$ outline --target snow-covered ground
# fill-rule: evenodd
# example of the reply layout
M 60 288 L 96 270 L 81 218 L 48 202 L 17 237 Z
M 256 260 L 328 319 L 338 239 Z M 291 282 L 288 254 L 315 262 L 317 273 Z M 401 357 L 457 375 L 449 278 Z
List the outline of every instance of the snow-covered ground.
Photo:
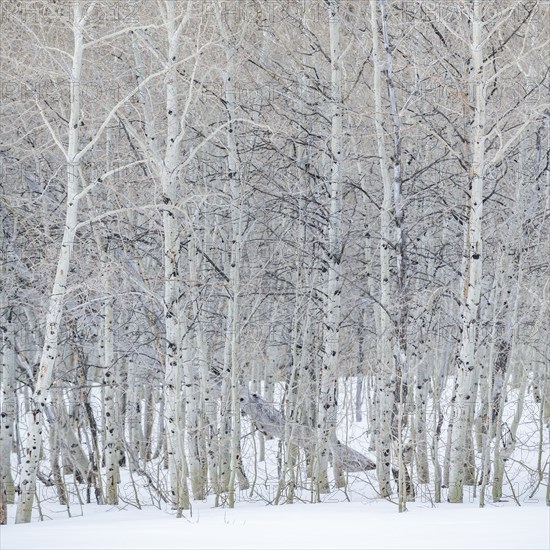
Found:
M 512 503 L 488 505 L 482 510 L 474 504 L 453 505 L 442 504 L 433 509 L 430 505 L 410 503 L 408 513 L 398 514 L 394 505 L 384 501 L 369 502 L 298 504 L 279 506 L 266 506 L 259 503 L 241 503 L 234 509 L 211 508 L 206 502 L 196 506 L 192 516 L 180 519 L 154 508 L 145 509 L 86 506 L 85 515 L 81 517 L 21 525 L 1 526 L 0 548 L 4 550 L 19 549 L 100 549 L 249 548 L 306 548 L 431 549 L 550 549 L 550 510 L 542 503 L 530 503 L 519 507 Z
M 399 515 L 396 505 L 377 497 L 377 481 L 375 471 L 350 474 L 347 491 L 335 490 L 323 496 L 323 502 L 316 504 L 301 503 L 274 505 L 278 475 L 278 440 L 265 441 L 265 462 L 256 462 L 252 430 L 244 417 L 242 448 L 246 472 L 253 487 L 247 491 L 238 491 L 236 508 L 215 507 L 212 493 L 205 502 L 193 502 L 193 512 L 178 520 L 143 477 L 136 473 L 132 476 L 127 468 L 121 469 L 120 499 L 128 504 L 117 507 L 79 504 L 85 499 L 85 486 L 76 484 L 72 476 L 67 474 L 65 481 L 70 499 L 70 507 L 59 506 L 54 488 L 38 484 L 39 499 L 33 510 L 33 524 L 14 525 L 15 505 L 9 505 L 9 524 L 0 528 L 0 550 L 90 549 L 251 548 L 296 548 L 449 549 L 550 549 L 550 509 L 545 505 L 546 477 L 540 482 L 537 463 L 541 459 L 543 472 L 547 469 L 548 430 L 540 430 L 539 408 L 527 400 L 513 458 L 507 463 L 507 478 L 503 488 L 503 502 L 494 505 L 488 488 L 485 508 L 479 509 L 479 487 L 465 486 L 465 503 L 452 505 L 446 502 L 447 490 L 442 488 L 442 503 L 434 505 L 433 477 L 430 484 L 415 484 L 416 502 L 408 504 L 408 512 Z M 368 429 L 365 412 L 363 422 L 349 422 L 353 412 L 342 410 L 343 417 L 340 435 L 355 449 L 375 459 L 368 449 Z M 143 466 L 156 486 L 165 494 L 168 490 L 167 472 L 162 467 L 162 456 Z M 302 472 L 298 477 L 297 498 L 306 501 L 311 500 L 310 484 Z M 506 407 L 506 420 L 514 416 L 514 402 L 511 398 Z M 443 463 L 443 447 L 438 462 Z

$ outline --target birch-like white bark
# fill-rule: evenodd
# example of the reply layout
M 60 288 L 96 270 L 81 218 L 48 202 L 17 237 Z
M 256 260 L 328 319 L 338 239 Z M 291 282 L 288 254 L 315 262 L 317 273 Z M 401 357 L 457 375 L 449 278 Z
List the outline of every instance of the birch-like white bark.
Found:
M 114 317 L 113 298 L 109 297 L 105 302 L 103 310 L 104 320 L 104 329 L 103 360 L 104 376 L 103 380 L 104 388 L 104 442 L 105 446 L 104 453 L 104 458 L 106 474 L 105 485 L 105 503 L 111 505 L 118 505 L 118 484 L 120 480 L 118 454 L 117 402 L 115 398 L 115 388 L 116 384 L 114 354 Z
M 0 309 L 3 319 L 1 377 L 1 384 L 0 395 L 1 399 L 0 418 L 0 483 L 5 495 L 5 504 L 13 504 L 15 496 L 14 489 L 14 484 L 11 467 L 11 456 L 14 444 L 14 432 L 16 405 L 15 384 L 15 370 L 16 366 L 15 347 L 15 335 L 13 317 L 14 313 L 12 308 L 9 308 L 6 292 L 0 289 Z
M 166 107 L 167 119 L 165 156 L 160 171 L 163 195 L 163 201 L 166 206 L 163 210 L 164 266 L 164 309 L 166 340 L 165 365 L 166 417 L 168 456 L 172 505 L 180 517 L 182 510 L 190 507 L 189 494 L 185 472 L 185 452 L 183 442 L 183 429 L 184 421 L 182 417 L 181 388 L 183 372 L 181 341 L 182 335 L 181 318 L 180 249 L 180 232 L 173 208 L 178 202 L 178 180 L 181 151 L 180 143 L 182 135 L 177 65 L 180 54 L 180 41 L 182 25 L 177 22 L 177 3 L 172 0 L 167 0 L 164 5 L 166 12 L 166 26 L 168 45 L 168 63 L 170 67 L 166 75 Z M 150 140 L 154 141 L 154 136 L 150 136 Z
M 392 413 L 394 405 L 393 358 L 393 332 L 392 321 L 389 313 L 391 296 L 390 261 L 391 227 L 391 213 L 393 188 L 390 176 L 388 158 L 385 142 L 384 118 L 382 104 L 382 61 L 378 25 L 377 0 L 371 0 L 370 5 L 373 48 L 373 72 L 374 78 L 373 87 L 375 103 L 375 125 L 380 169 L 383 185 L 383 201 L 380 215 L 381 231 L 380 254 L 380 286 L 381 290 L 380 305 L 380 330 L 378 346 L 379 364 L 376 370 L 376 390 L 379 396 L 377 420 L 378 437 L 376 447 L 377 458 L 376 463 L 381 496 L 386 497 L 391 494 L 390 476 L 391 458 L 391 435 Z
M 341 289 L 342 285 L 341 262 L 343 249 L 341 233 L 342 204 L 343 152 L 342 65 L 340 39 L 340 4 L 338 0 L 332 0 L 328 3 L 330 46 L 331 76 L 331 120 L 329 203 L 327 258 L 327 279 L 326 283 L 327 295 L 324 314 L 323 355 L 323 366 L 321 378 L 320 419 L 321 426 L 317 480 L 318 492 L 328 492 L 327 468 L 329 455 L 329 442 L 336 429 L 337 423 L 337 394 L 339 350 L 339 336 L 341 317 Z M 345 482 L 340 469 L 335 461 L 334 475 L 337 487 L 343 487 Z
M 0 291 L 0 319 L 2 319 L 0 376 L 0 525 L 7 523 L 7 504 L 14 504 L 15 490 L 11 466 L 11 457 L 14 446 L 14 435 L 16 408 L 15 379 L 16 362 L 15 351 L 15 333 L 13 319 L 14 311 L 9 306 L 8 295 L 4 287 Z M 0 250 L 5 257 L 0 266 L 0 277 L 7 282 L 7 263 L 10 259 L 8 240 L 4 229 L 3 220 L 0 219 Z
M 182 142 L 185 132 L 184 112 L 180 104 L 181 89 L 178 68 L 183 61 L 180 50 L 182 32 L 189 19 L 190 3 L 186 9 L 179 10 L 180 4 L 172 0 L 166 0 L 158 5 L 164 22 L 167 45 L 167 55 L 163 71 L 165 75 L 165 111 L 167 119 L 164 138 L 164 148 L 160 146 L 161 134 L 155 123 L 152 100 L 145 87 L 151 77 L 144 74 L 145 70 L 138 39 L 134 36 L 132 46 L 137 69 L 136 75 L 145 124 L 145 141 L 134 135 L 140 145 L 151 158 L 151 165 L 160 181 L 162 190 L 163 259 L 164 277 L 164 318 L 166 345 L 164 352 L 164 395 L 162 399 L 163 417 L 159 419 L 159 426 L 165 429 L 165 459 L 169 472 L 170 498 L 173 509 L 181 516 L 182 510 L 190 507 L 186 473 L 186 461 L 184 439 L 185 414 L 182 399 L 182 384 L 184 375 L 182 338 L 185 332 L 184 325 L 185 312 L 182 307 L 181 266 L 181 242 L 180 225 L 175 215 L 177 206 L 180 201 L 179 177 L 182 165 Z
M 139 466 L 139 462 L 140 458 L 144 458 L 144 444 L 143 446 L 144 437 L 141 420 L 142 396 L 142 389 L 140 383 L 136 362 L 131 355 L 127 361 L 127 379 L 126 402 L 126 425 L 128 429 L 127 439 L 128 457 L 129 468 L 134 472 Z
M 240 441 L 239 372 L 239 331 L 240 273 L 241 267 L 242 227 L 244 214 L 242 210 L 242 178 L 238 158 L 238 148 L 235 134 L 236 130 L 235 122 L 236 118 L 235 57 L 236 53 L 224 15 L 218 3 L 217 10 L 218 22 L 224 43 L 226 66 L 223 72 L 224 84 L 224 94 L 228 117 L 227 140 L 227 165 L 230 195 L 231 243 L 229 262 L 229 286 L 230 296 L 227 307 L 226 324 L 226 336 L 224 370 L 229 373 L 228 388 L 230 399 L 231 420 L 229 494 L 229 507 L 234 507 L 235 501 L 235 486 L 236 478 L 241 470 Z
M 206 493 L 207 480 L 205 476 L 206 455 L 203 420 L 204 416 L 201 412 L 201 402 L 204 406 L 206 389 L 209 383 L 208 377 L 204 370 L 207 363 L 206 352 L 203 344 L 202 327 L 200 321 L 200 301 L 201 297 L 199 292 L 197 259 L 198 253 L 195 233 L 191 233 L 188 245 L 189 278 L 192 282 L 191 295 L 193 306 L 193 327 L 186 336 L 185 348 L 187 357 L 184 363 L 186 423 L 188 452 L 187 454 L 189 473 L 194 500 L 203 500 Z
M 7 264 L 13 260 L 7 232 L 4 226 L 4 221 L 0 218 L 0 252 L 5 256 L 0 265 L 0 279 L 6 283 L 0 290 L 0 309 L 1 329 L 0 354 L 1 358 L 0 367 L 0 508 L 5 507 L 5 514 L 0 509 L 0 524 L 7 522 L 7 504 L 13 504 L 15 495 L 13 476 L 11 466 L 11 457 L 14 446 L 14 434 L 16 409 L 15 376 L 16 369 L 14 308 L 10 306 L 7 291 L 8 273 Z
M 477 319 L 481 293 L 482 259 L 482 243 L 483 188 L 485 165 L 485 124 L 486 112 L 485 69 L 483 56 L 484 32 L 484 24 L 482 18 L 482 4 L 480 0 L 473 0 L 472 41 L 471 47 L 473 67 L 472 72 L 475 106 L 472 136 L 473 159 L 471 169 L 471 188 L 467 232 L 468 230 L 467 264 L 464 276 L 465 295 L 461 310 L 462 328 L 461 341 L 457 367 L 458 371 L 457 420 L 453 429 L 448 500 L 453 503 L 463 502 L 463 488 L 467 467 L 468 437 L 476 401 L 475 382 L 474 378 L 476 367 L 475 359 L 477 336 Z
M 399 463 L 399 512 L 404 511 L 406 499 L 413 499 L 414 495 L 411 484 L 406 480 L 410 479 L 404 459 L 403 427 L 408 386 L 407 337 L 408 309 L 408 292 L 406 276 L 406 239 L 404 223 L 404 203 L 402 193 L 401 136 L 401 122 L 393 79 L 393 55 L 388 33 L 385 0 L 380 0 L 382 36 L 386 55 L 386 63 L 385 74 L 391 113 L 393 146 L 391 157 L 392 161 L 393 181 L 393 222 L 395 226 L 395 234 L 392 247 L 395 252 L 396 266 L 394 300 L 395 304 L 394 335 L 393 350 L 395 377 L 395 399 L 396 403 L 392 425 L 392 436 L 397 452 Z
M 36 487 L 36 479 L 42 441 L 42 431 L 48 391 L 51 384 L 57 353 L 59 332 L 60 328 L 67 282 L 77 225 L 79 181 L 78 164 L 75 160 L 79 151 L 79 146 L 81 107 L 81 76 L 83 57 L 83 31 L 86 21 L 79 1 L 75 2 L 73 10 L 73 28 L 74 44 L 70 82 L 70 115 L 68 129 L 68 144 L 66 152 L 67 168 L 67 197 L 64 233 L 59 253 L 55 277 L 46 317 L 45 336 L 37 379 L 31 401 L 30 411 L 27 417 L 27 436 L 24 447 L 20 486 L 20 493 L 16 516 L 16 523 L 26 523 L 31 521 L 32 509 Z

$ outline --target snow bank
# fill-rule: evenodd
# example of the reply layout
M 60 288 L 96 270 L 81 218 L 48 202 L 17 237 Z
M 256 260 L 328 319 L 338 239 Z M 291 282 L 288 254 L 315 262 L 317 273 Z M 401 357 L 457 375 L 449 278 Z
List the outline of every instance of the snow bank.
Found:
M 473 504 L 454 505 L 440 504 L 437 508 L 411 503 L 409 513 L 398 514 L 394 505 L 384 501 L 363 503 L 342 503 L 298 504 L 275 507 L 252 503 L 242 503 L 235 509 L 210 508 L 205 502 L 197 505 L 191 517 L 179 519 L 153 508 L 143 510 L 88 506 L 83 517 L 28 524 L 2 526 L 0 549 L 5 550 L 28 549 L 125 549 L 232 548 L 255 549 L 285 548 L 316 549 L 336 548 L 397 549 L 548 549 L 550 545 L 550 526 L 549 509 L 542 504 L 531 504 L 518 507 L 512 504 L 489 505 L 482 510 Z

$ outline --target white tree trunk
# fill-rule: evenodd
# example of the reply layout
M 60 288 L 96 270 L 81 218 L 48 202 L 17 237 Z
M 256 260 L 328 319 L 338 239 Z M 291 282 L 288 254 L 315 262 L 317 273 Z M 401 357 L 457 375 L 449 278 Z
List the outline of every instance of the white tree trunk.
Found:
M 185 365 L 185 370 L 187 434 L 189 453 L 189 471 L 194 500 L 203 500 L 206 493 L 208 478 L 206 439 L 207 419 L 206 407 L 211 407 L 212 401 L 210 394 L 210 382 L 208 372 L 208 361 L 201 322 L 200 299 L 200 279 L 198 261 L 197 237 L 193 231 L 190 238 L 188 246 L 189 278 L 193 285 L 191 290 L 192 296 L 194 327 L 187 347 L 195 349 L 195 355 L 188 360 Z M 197 212 L 195 217 L 199 217 Z
M 164 3 L 168 46 L 168 69 L 166 75 L 166 111 L 168 119 L 165 140 L 166 145 L 165 154 L 160 173 L 165 207 L 163 211 L 164 267 L 165 284 L 164 291 L 164 310 L 166 338 L 165 371 L 166 407 L 168 457 L 172 504 L 180 517 L 182 510 L 190 507 L 188 486 L 185 471 L 186 466 L 183 429 L 185 424 L 181 400 L 183 368 L 182 359 L 182 325 L 181 321 L 182 309 L 181 304 L 182 292 L 180 270 L 180 226 L 176 218 L 174 208 L 178 202 L 178 185 L 179 169 L 184 128 L 179 101 L 179 92 L 177 64 L 180 56 L 180 41 L 182 29 L 186 18 L 180 14 L 182 19 L 178 24 L 177 3 L 171 0 Z M 155 136 L 150 136 L 152 142 Z
M 235 499 L 235 480 L 241 469 L 240 444 L 239 366 L 239 334 L 240 330 L 239 317 L 242 235 L 243 218 L 242 205 L 242 176 L 239 165 L 237 143 L 235 135 L 236 104 L 235 71 L 234 66 L 235 48 L 231 45 L 232 38 L 223 17 L 223 12 L 218 4 L 217 14 L 220 30 L 223 37 L 226 61 L 226 67 L 223 74 L 224 82 L 224 95 L 227 107 L 228 120 L 227 143 L 227 165 L 231 202 L 230 207 L 231 229 L 231 247 L 229 261 L 229 287 L 230 297 L 228 302 L 226 324 L 225 369 L 229 374 L 229 385 L 231 420 L 230 466 L 229 483 L 229 507 L 234 507 Z M 246 483 L 242 490 L 247 488 Z
M 194 499 L 203 501 L 205 492 L 205 481 L 202 474 L 199 429 L 199 399 L 200 395 L 199 380 L 196 370 L 196 359 L 193 350 L 195 349 L 197 341 L 195 337 L 194 330 L 188 330 L 182 342 L 182 356 L 184 371 L 185 421 L 185 429 L 187 437 L 187 445 L 188 451 L 186 454 L 190 480 Z M 192 248 L 191 244 L 187 245 Z
M 393 80 L 393 56 L 387 28 L 387 18 L 385 8 L 385 0 L 380 0 L 382 33 L 386 57 L 386 81 L 391 112 L 393 145 L 393 149 L 391 154 L 393 175 L 393 221 L 395 225 L 395 235 L 392 247 L 395 251 L 396 265 L 394 301 L 395 302 L 394 339 L 395 398 L 396 404 L 392 426 L 392 435 L 399 462 L 399 512 L 404 511 L 406 500 L 414 498 L 414 492 L 411 484 L 406 480 L 410 479 L 403 455 L 404 451 L 403 440 L 403 424 L 406 418 L 404 410 L 406 406 L 408 386 L 407 339 L 408 307 L 408 292 L 406 276 L 406 240 L 404 224 L 404 203 L 402 193 L 401 139 L 401 122 Z
M 141 423 L 142 393 L 140 382 L 137 371 L 137 366 L 132 355 L 127 360 L 127 380 L 126 403 L 126 424 L 128 428 L 128 441 L 127 446 L 129 451 L 128 455 L 129 465 L 132 470 L 138 469 L 140 458 L 144 458 L 144 436 Z
M 30 411 L 27 417 L 27 436 L 24 446 L 24 452 L 20 486 L 20 494 L 15 523 L 30 523 L 36 486 L 36 477 L 42 441 L 43 416 L 47 401 L 47 395 L 52 379 L 57 353 L 59 331 L 61 322 L 67 282 L 77 225 L 79 180 L 77 156 L 79 145 L 81 76 L 83 53 L 83 30 L 86 20 L 82 15 L 80 3 L 74 2 L 73 23 L 74 45 L 70 83 L 70 115 L 68 129 L 68 144 L 66 153 L 67 167 L 67 201 L 64 233 L 58 259 L 56 273 L 47 311 L 45 329 L 45 338 L 41 354 L 39 371 L 31 401 Z
M 340 8 L 338 0 L 332 0 L 328 3 L 329 19 L 331 73 L 331 121 L 329 206 L 327 258 L 327 296 L 324 315 L 325 319 L 324 325 L 323 344 L 324 349 L 321 382 L 320 416 L 322 429 L 320 443 L 317 482 L 319 492 L 328 492 L 327 466 L 329 455 L 329 440 L 334 436 L 337 425 L 337 405 L 339 346 L 339 334 L 341 318 L 341 289 L 342 285 L 341 262 L 343 250 L 341 231 L 342 207 L 343 149 L 342 67 L 340 41 Z M 334 471 L 336 487 L 342 487 L 345 483 L 341 470 L 335 460 Z
M 458 389 L 457 404 L 458 412 L 451 443 L 451 461 L 448 500 L 453 503 L 463 502 L 463 488 L 467 467 L 468 437 L 476 401 L 475 380 L 476 367 L 475 360 L 477 336 L 477 319 L 481 292 L 482 262 L 482 235 L 483 187 L 485 164 L 485 109 L 486 105 L 483 48 L 483 36 L 482 5 L 480 0 L 474 0 L 472 28 L 472 37 L 473 85 L 475 97 L 475 109 L 473 125 L 473 160 L 471 170 L 471 195 L 469 208 L 467 266 L 464 274 L 465 286 L 465 295 L 461 310 L 462 326 L 461 342 L 458 360 Z
M 428 453 L 427 432 L 426 411 L 428 403 L 429 381 L 428 366 L 422 363 L 418 365 L 415 396 L 416 406 L 416 420 L 415 424 L 416 440 L 416 456 L 418 483 L 429 483 L 429 470 Z
M 14 434 L 16 407 L 15 380 L 16 361 L 15 352 L 15 334 L 13 318 L 14 312 L 9 306 L 9 302 L 6 290 L 2 288 L 0 292 L 1 345 L 0 352 L 1 357 L 0 368 L 0 525 L 7 523 L 7 504 L 13 504 L 15 496 L 13 477 L 11 469 L 11 456 L 14 445 Z M 0 252 L 5 255 L 0 268 L 0 275 L 3 281 L 8 282 L 6 263 L 10 261 L 8 239 L 3 226 L 3 220 L 0 219 Z
M 104 456 L 106 475 L 105 488 L 106 486 L 105 503 L 111 505 L 118 505 L 119 464 L 118 458 L 118 445 L 117 404 L 115 388 L 116 384 L 114 357 L 114 322 L 113 299 L 108 297 L 104 305 L 104 329 L 103 358 L 104 376 L 103 380 L 104 388 Z
M 11 468 L 11 457 L 14 441 L 14 431 L 16 404 L 15 387 L 15 337 L 13 317 L 14 313 L 8 306 L 6 293 L 0 290 L 0 310 L 3 314 L 2 319 L 3 330 L 2 339 L 2 351 L 1 374 L 0 380 L 1 384 L 0 435 L 0 483 L 5 493 L 6 504 L 14 504 L 14 485 Z
M 385 497 L 391 494 L 390 478 L 391 456 L 391 422 L 394 403 L 393 360 L 393 329 L 390 314 L 391 287 L 390 270 L 391 217 L 392 197 L 392 188 L 385 142 L 384 119 L 382 108 L 382 69 L 376 0 L 371 0 L 370 4 L 373 47 L 373 66 L 374 80 L 373 84 L 375 103 L 375 124 L 381 176 L 383 183 L 383 202 L 380 214 L 381 224 L 380 260 L 381 269 L 380 278 L 381 284 L 380 311 L 380 330 L 378 347 L 379 359 L 379 364 L 376 370 L 377 378 L 377 385 L 376 390 L 379 396 L 377 423 L 378 436 L 376 447 L 377 459 L 376 464 L 381 496 Z

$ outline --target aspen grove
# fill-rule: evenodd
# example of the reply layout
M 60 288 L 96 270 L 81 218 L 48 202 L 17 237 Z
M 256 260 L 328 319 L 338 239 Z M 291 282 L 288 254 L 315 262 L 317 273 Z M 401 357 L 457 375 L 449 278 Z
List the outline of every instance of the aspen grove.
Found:
M 0 332 L 1 336 L 0 523 L 7 523 L 10 504 L 17 524 L 41 519 L 45 501 L 72 511 L 83 504 L 156 506 L 182 517 L 200 500 L 231 509 L 244 499 L 274 504 L 323 501 L 329 494 L 338 500 L 387 499 L 403 512 L 412 501 L 493 503 L 550 500 L 550 42 L 550 4 L 542 0 L 262 0 L 16 0 L 2 3 L 0 21 Z

